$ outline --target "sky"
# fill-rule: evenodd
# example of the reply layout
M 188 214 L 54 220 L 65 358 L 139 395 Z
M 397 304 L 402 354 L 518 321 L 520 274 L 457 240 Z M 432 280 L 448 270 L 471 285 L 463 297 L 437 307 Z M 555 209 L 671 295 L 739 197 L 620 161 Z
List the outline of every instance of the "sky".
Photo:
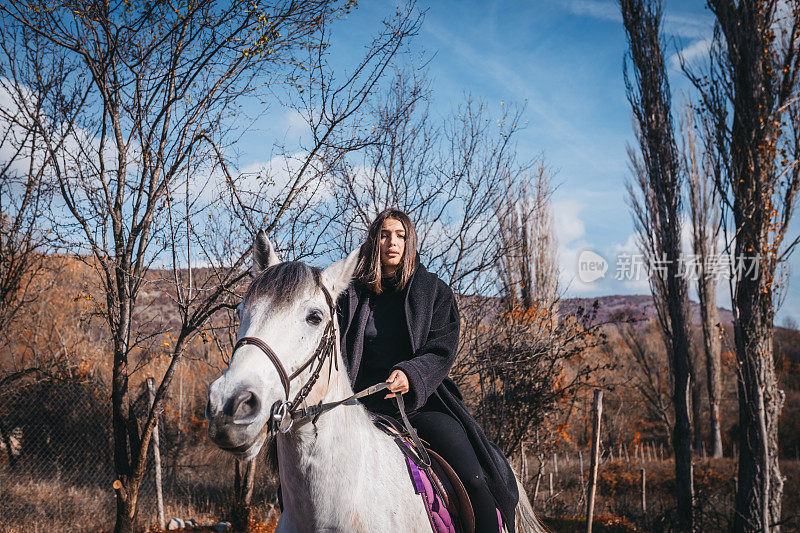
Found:
M 428 60 L 427 70 L 434 96 L 433 111 L 445 114 L 452 103 L 462 101 L 466 93 L 485 101 L 490 107 L 512 102 L 526 104 L 527 127 L 519 134 L 519 154 L 524 158 L 543 154 L 549 166 L 555 171 L 553 205 L 555 226 L 558 236 L 562 286 L 565 297 L 650 293 L 646 278 L 616 280 L 621 259 L 637 253 L 632 219 L 625 197 L 624 183 L 629 174 L 626 146 L 634 142 L 629 104 L 626 98 L 622 68 L 626 40 L 617 2 L 605 0 L 454 1 L 430 0 L 417 3 L 426 16 L 412 46 Z M 664 0 L 668 64 L 674 109 L 690 97 L 691 87 L 679 67 L 678 53 L 690 61 L 701 59 L 708 48 L 713 28 L 713 14 L 699 1 Z M 396 6 L 396 2 L 365 1 L 333 32 L 331 63 L 344 69 L 357 60 L 371 32 Z M 796 254 L 789 260 L 789 282 L 785 299 L 775 321 L 779 324 L 789 317 L 800 319 L 800 278 L 800 257 Z M 604 277 L 587 283 L 578 268 L 578 257 L 587 258 L 587 250 L 605 260 L 608 269 Z M 718 288 L 718 305 L 731 308 L 727 281 L 723 279 Z M 789 239 L 797 235 L 800 225 L 796 219 L 790 228 Z M 291 136 L 292 116 L 286 116 L 283 125 Z

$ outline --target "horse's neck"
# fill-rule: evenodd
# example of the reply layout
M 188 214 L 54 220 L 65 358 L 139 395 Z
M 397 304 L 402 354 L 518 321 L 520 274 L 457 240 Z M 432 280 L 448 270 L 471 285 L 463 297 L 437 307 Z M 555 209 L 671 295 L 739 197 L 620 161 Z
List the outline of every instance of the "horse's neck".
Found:
M 354 493 L 354 487 L 342 485 L 363 479 L 362 472 L 373 467 L 372 463 L 380 460 L 381 454 L 385 457 L 387 441 L 374 426 L 371 418 L 361 405 L 342 405 L 321 415 L 315 424 L 308 422 L 293 428 L 286 434 L 280 434 L 278 440 L 278 459 L 285 508 L 290 511 L 295 519 L 308 520 L 310 529 L 317 529 L 319 517 L 342 515 Z M 320 399 L 324 402 L 341 400 L 353 394 L 346 371 L 339 360 L 339 370 L 331 369 L 330 383 Z M 324 380 L 328 372 L 326 368 L 321 375 Z

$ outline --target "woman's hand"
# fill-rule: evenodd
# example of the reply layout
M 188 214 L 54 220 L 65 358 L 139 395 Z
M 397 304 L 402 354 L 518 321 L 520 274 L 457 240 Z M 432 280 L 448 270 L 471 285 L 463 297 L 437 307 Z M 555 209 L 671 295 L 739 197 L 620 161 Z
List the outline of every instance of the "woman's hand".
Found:
M 387 379 L 386 382 L 390 383 L 388 389 L 392 392 L 388 394 L 383 399 L 392 398 L 396 395 L 394 393 L 406 394 L 409 390 L 409 383 L 407 375 L 402 371 L 396 368 Z

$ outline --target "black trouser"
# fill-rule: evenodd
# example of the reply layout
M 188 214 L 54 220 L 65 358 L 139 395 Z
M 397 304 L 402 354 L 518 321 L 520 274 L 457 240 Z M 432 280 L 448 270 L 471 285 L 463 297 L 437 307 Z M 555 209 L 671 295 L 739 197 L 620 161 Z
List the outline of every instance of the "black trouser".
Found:
M 428 442 L 433 450 L 443 457 L 452 467 L 461 479 L 470 498 L 475 516 L 476 533 L 499 532 L 499 527 L 494 497 L 489 489 L 483 469 L 463 427 L 456 419 L 442 412 L 434 411 L 418 411 L 409 414 L 409 421 L 416 428 L 420 438 Z

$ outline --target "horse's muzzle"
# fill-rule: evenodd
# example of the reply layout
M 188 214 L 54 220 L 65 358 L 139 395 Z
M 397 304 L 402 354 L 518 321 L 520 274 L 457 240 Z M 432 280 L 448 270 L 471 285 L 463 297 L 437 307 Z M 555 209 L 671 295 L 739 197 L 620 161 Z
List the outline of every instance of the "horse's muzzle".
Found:
M 205 412 L 208 423 L 208 428 L 207 432 L 209 439 L 222 449 L 235 453 L 240 453 L 246 451 L 256 439 L 263 423 L 259 424 L 259 420 L 263 418 L 263 404 L 254 387 L 243 387 L 236 390 L 233 394 L 225 395 L 218 393 L 212 383 Z

